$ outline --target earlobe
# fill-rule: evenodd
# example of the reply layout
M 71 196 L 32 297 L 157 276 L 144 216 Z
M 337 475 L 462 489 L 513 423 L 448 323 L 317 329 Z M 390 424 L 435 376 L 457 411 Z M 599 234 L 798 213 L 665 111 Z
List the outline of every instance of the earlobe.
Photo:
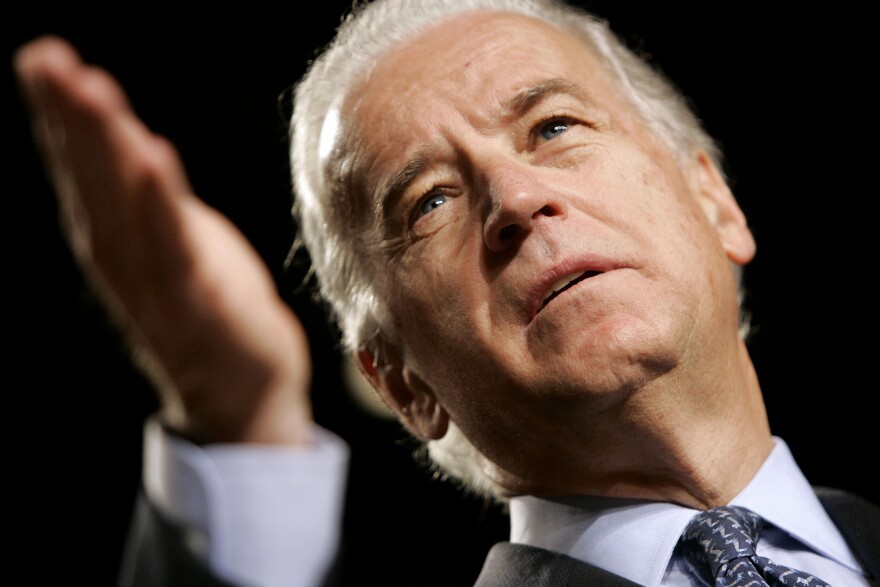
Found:
M 692 170 L 691 181 L 704 213 L 711 224 L 715 227 L 723 247 L 730 260 L 743 266 L 751 261 L 756 251 L 756 245 L 743 213 L 725 180 L 711 158 L 703 150 L 697 154 Z
M 385 345 L 381 345 L 381 352 L 364 348 L 357 350 L 356 361 L 366 378 L 370 381 L 385 403 L 412 434 L 422 440 L 435 440 L 443 437 L 448 430 L 449 418 L 448 414 L 438 400 L 433 390 L 424 380 L 402 364 L 397 353 Z

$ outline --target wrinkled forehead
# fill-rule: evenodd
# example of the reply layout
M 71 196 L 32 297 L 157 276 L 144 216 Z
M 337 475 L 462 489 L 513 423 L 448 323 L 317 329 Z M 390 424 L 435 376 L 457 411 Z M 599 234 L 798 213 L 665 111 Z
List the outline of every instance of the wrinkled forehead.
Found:
M 443 141 L 456 124 L 488 133 L 493 132 L 520 100 L 528 100 L 529 88 L 546 86 L 548 82 L 569 84 L 606 109 L 619 109 L 622 103 L 610 77 L 584 38 L 528 16 L 509 13 L 476 11 L 457 15 L 437 24 L 385 53 L 340 106 L 338 124 L 335 129 L 338 153 L 344 153 L 346 164 L 337 166 L 347 177 L 337 177 L 356 192 L 361 205 L 374 206 L 375 196 L 392 175 L 400 171 L 434 143 Z

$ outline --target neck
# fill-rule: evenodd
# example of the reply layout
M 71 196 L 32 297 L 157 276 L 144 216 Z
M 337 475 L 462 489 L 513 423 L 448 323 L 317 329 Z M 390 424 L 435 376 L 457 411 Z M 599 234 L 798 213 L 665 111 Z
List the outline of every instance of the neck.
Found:
M 591 495 L 673 502 L 701 510 L 730 502 L 751 480 L 772 450 L 772 439 L 758 381 L 744 345 L 740 342 L 730 365 L 686 376 L 673 372 L 640 389 L 625 402 L 584 420 L 564 443 L 575 450 L 566 450 L 562 458 L 549 454 L 538 469 L 522 476 L 512 475 L 488 462 L 487 470 L 511 495 L 526 494 L 548 497 L 572 495 Z

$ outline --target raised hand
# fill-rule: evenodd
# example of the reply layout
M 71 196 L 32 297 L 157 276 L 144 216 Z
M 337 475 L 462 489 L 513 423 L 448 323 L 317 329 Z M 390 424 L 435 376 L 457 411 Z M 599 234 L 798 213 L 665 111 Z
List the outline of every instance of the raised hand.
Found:
M 308 345 L 302 326 L 276 291 L 270 274 L 243 235 L 225 218 L 193 194 L 177 152 L 168 141 L 152 133 L 135 115 L 120 85 L 105 71 L 84 63 L 73 48 L 60 38 L 40 38 L 21 48 L 15 58 L 16 71 L 33 119 L 34 135 L 55 188 L 65 233 L 78 263 L 128 340 L 133 358 L 153 382 L 161 398 L 165 423 L 196 442 L 226 442 L 299 443 L 307 441 L 312 418 L 308 392 L 312 373 Z

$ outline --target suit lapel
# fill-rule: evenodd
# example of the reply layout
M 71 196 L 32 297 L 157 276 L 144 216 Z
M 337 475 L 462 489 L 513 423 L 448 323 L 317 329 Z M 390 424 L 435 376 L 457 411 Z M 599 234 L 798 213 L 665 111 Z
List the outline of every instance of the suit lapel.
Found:
M 474 587 L 632 587 L 638 585 L 617 575 L 565 555 L 534 547 L 506 542 L 501 542 L 492 547 Z M 847 492 L 826 488 L 816 488 L 817 495 L 853 551 L 858 555 L 868 571 L 876 578 L 880 578 L 880 508 L 864 499 Z
M 637 584 L 617 575 L 565 555 L 535 547 L 503 542 L 493 546 L 488 555 L 481 572 L 474 587 L 633 587 Z
M 858 496 L 841 490 L 826 488 L 816 488 L 816 492 L 827 512 L 840 530 L 853 552 L 857 554 L 865 566 L 873 575 L 875 579 L 880 577 L 880 508 L 874 504 Z

